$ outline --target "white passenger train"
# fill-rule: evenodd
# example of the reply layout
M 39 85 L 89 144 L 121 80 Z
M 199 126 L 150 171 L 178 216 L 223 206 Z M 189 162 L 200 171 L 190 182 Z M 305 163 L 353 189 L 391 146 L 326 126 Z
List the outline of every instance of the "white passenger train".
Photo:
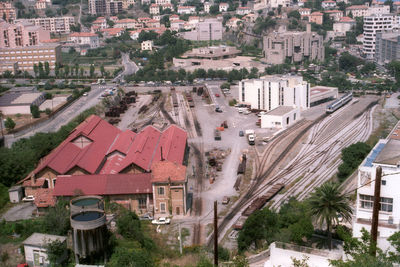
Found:
M 326 110 L 326 114 L 327 112 L 329 114 L 334 112 L 338 109 L 346 104 L 352 100 L 352 93 L 347 93 L 347 94 L 343 96 L 327 106 Z

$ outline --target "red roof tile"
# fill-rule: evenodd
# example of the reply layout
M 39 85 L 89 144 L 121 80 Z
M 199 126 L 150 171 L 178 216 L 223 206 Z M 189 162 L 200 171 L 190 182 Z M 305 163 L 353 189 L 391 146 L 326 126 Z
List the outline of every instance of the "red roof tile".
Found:
M 182 182 L 186 181 L 186 166 L 178 164 L 168 161 L 160 161 L 153 164 L 151 182 L 161 182 L 165 183 L 172 182 Z
M 85 195 L 110 195 L 137 194 L 152 193 L 151 178 L 151 173 L 141 173 L 137 174 L 107 174 L 85 175 L 63 176 L 57 176 L 57 182 L 54 189 L 54 196 L 72 196 L 76 195 L 77 191 L 81 191 Z
M 69 35 L 71 37 L 93 37 L 98 36 L 94 33 L 88 32 L 76 32 Z

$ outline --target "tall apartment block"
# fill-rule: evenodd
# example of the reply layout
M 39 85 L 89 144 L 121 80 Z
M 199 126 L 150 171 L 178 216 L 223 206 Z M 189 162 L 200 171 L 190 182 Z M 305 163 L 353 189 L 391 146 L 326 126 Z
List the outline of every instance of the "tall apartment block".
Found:
M 39 26 L 43 29 L 52 32 L 50 33 L 55 33 L 66 34 L 70 33 L 70 26 L 75 24 L 75 20 L 74 22 L 74 17 L 70 17 L 64 16 L 66 17 L 41 18 L 23 19 L 14 20 L 16 21 L 14 22 L 29 22 L 35 25 Z
M 40 26 L 36 26 L 27 22 L 21 22 L 14 24 L 10 24 L 4 21 L 0 22 L 0 48 L 12 48 L 29 46 L 40 45 L 42 42 L 50 39 L 50 32 L 42 29 Z
M 368 59 L 374 59 L 375 49 L 376 34 L 383 31 L 392 30 L 394 25 L 396 24 L 396 16 L 392 14 L 377 14 L 373 15 L 364 17 L 364 23 L 363 30 L 364 28 L 363 41 L 363 52 L 364 56 Z
M 12 5 L 10 2 L 0 2 L 0 19 L 6 20 L 7 22 L 11 22 L 15 20 L 16 18 L 16 10 Z
M 387 32 L 382 32 L 376 33 L 375 50 L 374 60 L 377 64 L 384 65 L 389 63 L 394 60 L 400 60 L 400 32 L 396 31 L 391 31 Z
M 316 60 L 320 61 L 324 60 L 324 53 L 323 36 L 319 35 L 315 32 L 311 32 L 310 25 L 307 25 L 307 32 L 273 32 L 263 37 L 263 53 L 268 64 L 283 64 L 287 60 L 291 62 L 300 62 L 307 59 L 310 60 Z
M 183 32 L 181 33 L 183 38 L 188 40 L 199 41 L 220 40 L 222 39 L 222 33 L 223 31 L 222 22 L 218 20 L 214 19 L 205 19 L 204 21 L 200 21 L 196 26 L 195 29 L 189 32 Z
M 120 13 L 123 9 L 123 2 L 121 1 L 101 0 L 89 0 L 88 7 L 89 5 L 89 13 L 93 15 L 114 15 Z

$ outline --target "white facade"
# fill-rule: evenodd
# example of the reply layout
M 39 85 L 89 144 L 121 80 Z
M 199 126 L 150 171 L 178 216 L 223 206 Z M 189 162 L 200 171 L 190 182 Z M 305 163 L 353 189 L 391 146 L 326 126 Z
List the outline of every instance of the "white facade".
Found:
M 376 33 L 388 30 L 392 30 L 396 22 L 396 16 L 392 14 L 378 14 L 364 17 L 364 22 L 363 45 L 363 53 L 367 59 L 373 59 L 375 52 L 375 45 Z
M 332 8 L 336 7 L 336 2 L 331 0 L 327 0 L 329 1 L 324 1 L 321 3 L 321 7 L 324 9 Z
M 74 18 L 75 17 L 69 17 L 65 16 L 65 17 L 40 18 L 24 19 L 16 20 L 14 23 L 27 21 L 37 26 L 41 26 L 42 29 L 49 31 L 52 33 L 59 33 L 63 34 L 70 33 L 70 26 L 74 24 L 75 23 Z
M 210 11 L 211 3 L 209 2 L 204 2 L 204 11 L 205 13 L 209 13 Z
M 281 5 L 283 7 L 289 7 L 291 1 L 289 0 L 263 0 L 265 1 L 265 5 L 270 8 L 277 8 Z
M 75 33 L 70 35 L 70 40 L 75 43 L 81 45 L 89 45 L 91 49 L 98 48 L 99 46 L 99 38 L 97 34 L 85 32 L 80 32 L 82 33 Z
M 225 3 L 220 3 L 219 6 L 219 12 L 226 12 L 228 10 L 229 4 Z
M 9 189 L 8 188 L 10 202 L 13 203 L 19 203 L 21 200 L 23 195 L 22 188 L 21 186 L 14 186 Z
M 364 228 L 369 232 L 371 227 L 373 200 L 375 184 L 376 170 L 377 166 L 382 166 L 381 201 L 381 205 L 379 214 L 378 239 L 378 246 L 384 250 L 390 248 L 390 244 L 386 239 L 396 232 L 400 230 L 400 196 L 398 192 L 400 185 L 400 140 L 391 139 L 387 140 L 380 140 L 360 166 L 358 172 L 358 186 L 355 219 L 353 221 L 353 237 L 362 237 L 361 229 Z
M 159 5 L 170 4 L 171 4 L 171 0 L 155 0 L 155 3 Z
M 347 34 L 345 33 L 352 30 L 352 29 L 356 24 L 356 22 L 354 20 L 350 19 L 351 20 L 347 19 L 346 20 L 342 20 L 333 24 L 333 31 L 335 34 L 335 36 L 344 36 Z
M 196 13 L 196 8 L 193 6 L 178 6 L 177 12 L 179 13 L 177 14 L 192 14 Z
M 141 44 L 141 50 L 144 51 L 151 51 L 153 46 L 153 41 L 151 40 L 146 40 L 148 41 L 143 41 Z
M 155 4 L 152 4 L 149 9 L 150 14 L 155 15 L 159 14 L 160 13 L 160 9 L 159 5 Z
M 261 115 L 261 128 L 268 128 L 285 129 L 300 120 L 300 111 L 298 108 L 285 106 L 280 106 L 271 111 L 264 115 Z
M 239 84 L 239 103 L 245 103 L 251 105 L 252 110 L 253 109 L 265 110 L 270 111 L 280 106 L 295 106 L 303 110 L 310 108 L 310 85 L 300 76 L 285 76 L 273 75 L 271 76 L 265 76 L 258 79 L 250 79 L 242 80 Z

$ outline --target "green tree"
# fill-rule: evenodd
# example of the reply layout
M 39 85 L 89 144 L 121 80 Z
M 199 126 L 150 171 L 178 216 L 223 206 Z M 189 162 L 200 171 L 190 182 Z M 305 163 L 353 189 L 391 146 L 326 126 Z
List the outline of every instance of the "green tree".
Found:
M 90 78 L 93 78 L 94 76 L 95 68 L 93 64 L 91 64 L 90 67 Z
M 300 20 L 301 16 L 301 14 L 296 10 L 289 12 L 288 17 L 288 18 L 292 18 L 291 17 L 296 19 L 299 20 Z
M 117 247 L 111 257 L 110 261 L 106 265 L 106 267 L 118 267 L 122 266 L 131 267 L 147 267 L 156 266 L 150 254 L 146 250 L 134 248 Z
M 65 65 L 63 69 L 64 69 L 64 73 L 65 77 L 68 77 L 70 73 L 70 69 L 69 65 Z
M 33 66 L 34 73 L 36 78 L 38 75 L 39 70 L 37 65 L 35 63 Z
M 7 117 L 6 121 L 4 123 L 5 127 L 7 130 L 11 130 L 15 128 L 16 124 L 12 118 L 8 117 Z
M 65 207 L 69 206 L 67 201 L 59 200 L 54 207 L 50 207 L 48 213 L 45 215 L 44 220 L 44 227 L 46 230 L 46 232 L 51 234 L 58 235 L 66 235 L 70 227 L 69 210 Z
M 327 228 L 328 240 L 328 245 L 329 249 L 332 249 L 332 227 L 339 223 L 339 216 L 341 216 L 344 220 L 349 221 L 351 220 L 352 210 L 350 206 L 348 197 L 342 194 L 337 183 L 328 182 L 317 188 L 314 192 L 313 192 L 308 200 L 310 207 L 310 212 L 320 224 L 320 226 L 325 224 Z
M 67 247 L 66 242 L 62 242 L 58 240 L 56 240 L 46 245 L 47 254 L 47 258 L 49 262 L 51 267 L 55 267 L 62 266 L 65 261 L 67 258 Z
M 39 62 L 38 67 L 39 74 L 39 78 L 45 78 L 45 74 L 44 67 L 42 62 Z
M 103 78 L 105 74 L 105 69 L 103 63 L 100 67 L 100 71 Z
M 58 78 L 59 76 L 59 72 L 60 68 L 59 67 L 59 63 L 56 63 L 55 66 L 55 77 Z
M 47 60 L 44 65 L 45 71 L 45 76 L 48 77 L 50 73 L 50 68 L 49 63 Z
M 38 106 L 36 105 L 31 105 L 30 107 L 31 113 L 34 119 L 35 118 L 39 118 L 40 116 L 40 111 Z

